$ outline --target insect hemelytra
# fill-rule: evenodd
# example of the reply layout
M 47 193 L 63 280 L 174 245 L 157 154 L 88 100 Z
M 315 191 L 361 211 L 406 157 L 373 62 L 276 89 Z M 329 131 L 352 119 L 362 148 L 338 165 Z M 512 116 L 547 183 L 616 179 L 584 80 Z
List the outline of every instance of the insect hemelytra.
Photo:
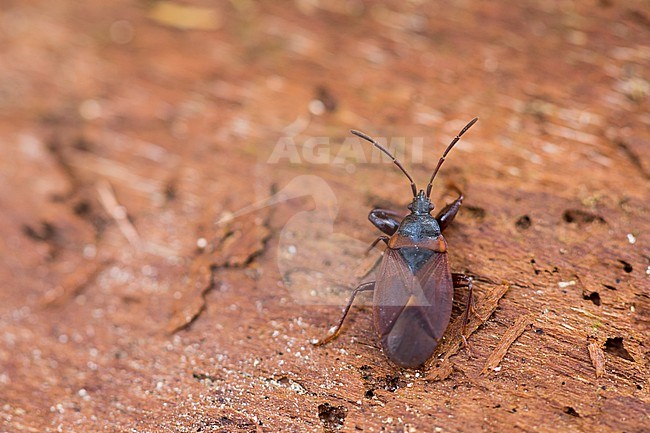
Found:
M 361 284 L 354 290 L 338 324 L 332 334 L 314 343 L 321 346 L 337 337 L 346 316 L 357 294 L 364 291 L 374 291 L 373 308 L 374 326 L 380 338 L 381 346 L 390 360 L 401 367 L 418 368 L 430 358 L 441 339 L 450 321 L 454 287 L 468 287 L 468 296 L 463 325 L 463 338 L 472 300 L 472 278 L 465 275 L 451 272 L 447 254 L 447 244 L 441 232 L 452 222 L 462 203 L 464 196 L 459 191 L 459 197 L 440 211 L 434 218 L 431 214 L 434 206 L 430 199 L 432 184 L 447 155 L 460 138 L 479 118 L 474 118 L 458 134 L 447 147 L 432 174 L 426 190 L 418 190 L 412 178 L 399 161 L 387 150 L 366 134 L 352 129 L 352 133 L 370 142 L 391 159 L 410 181 L 413 199 L 408 208 L 410 213 L 400 220 L 401 213 L 384 209 L 375 209 L 370 212 L 369 219 L 373 224 L 388 236 L 381 236 L 371 244 L 370 249 L 383 240 L 387 245 L 375 281 Z

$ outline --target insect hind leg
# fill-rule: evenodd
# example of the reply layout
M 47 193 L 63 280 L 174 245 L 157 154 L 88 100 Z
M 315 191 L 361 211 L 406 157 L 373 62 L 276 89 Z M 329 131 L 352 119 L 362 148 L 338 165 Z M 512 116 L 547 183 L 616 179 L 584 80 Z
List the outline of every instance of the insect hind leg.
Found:
M 474 308 L 473 287 L 473 278 L 467 275 L 458 273 L 452 273 L 452 280 L 454 288 L 464 287 L 468 287 L 468 292 L 465 311 L 463 314 L 463 321 L 461 331 L 461 335 L 464 345 L 468 350 L 471 356 L 471 351 L 468 344 L 466 334 L 466 327 L 469 321 L 469 316 L 470 312 L 478 316 Z
M 316 346 L 320 346 L 328 343 L 338 337 L 345 319 L 347 316 L 354 300 L 357 295 L 362 292 L 367 291 L 374 291 L 375 282 L 369 282 L 360 284 L 353 292 L 346 306 L 340 319 L 338 324 L 330 334 L 322 339 L 316 341 L 312 341 L 312 344 Z

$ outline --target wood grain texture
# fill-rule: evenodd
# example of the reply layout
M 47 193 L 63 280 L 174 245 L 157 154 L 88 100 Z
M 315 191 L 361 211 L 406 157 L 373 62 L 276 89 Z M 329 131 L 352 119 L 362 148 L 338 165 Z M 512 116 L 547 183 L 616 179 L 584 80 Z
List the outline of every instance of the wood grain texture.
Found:
M 650 31 L 647 1 L 453 2 L 177 2 L 211 10 L 209 29 L 187 14 L 182 23 L 153 14 L 154 2 L 5 2 L 0 23 L 0 255 L 0 431 L 293 432 L 447 432 L 508 431 L 645 432 L 650 424 L 650 119 Z M 460 330 L 466 290 L 457 290 L 450 326 L 426 370 L 405 370 L 392 366 L 381 351 L 372 324 L 369 296 L 361 295 L 338 339 L 325 347 L 311 347 L 310 340 L 327 334 L 354 286 L 371 278 L 381 251 L 363 252 L 378 233 L 366 219 L 373 207 L 405 210 L 410 198 L 409 184 L 395 166 L 347 131 L 361 129 L 394 150 L 419 184 L 427 181 L 442 151 L 460 128 L 477 115 L 480 119 L 448 156 L 432 189 L 437 212 L 463 192 L 463 207 L 446 232 L 451 270 L 475 276 L 476 311 L 467 328 L 470 351 L 462 349 Z M 480 374 L 493 353 L 500 355 L 511 339 L 497 371 Z M 533 323 L 514 340 L 524 317 Z

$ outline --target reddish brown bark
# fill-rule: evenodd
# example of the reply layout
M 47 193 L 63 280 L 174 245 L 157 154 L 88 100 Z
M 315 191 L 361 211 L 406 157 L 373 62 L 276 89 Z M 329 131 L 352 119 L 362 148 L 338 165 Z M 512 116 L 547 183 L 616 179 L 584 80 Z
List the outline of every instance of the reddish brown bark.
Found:
M 7 2 L 0 18 L 0 144 L 0 282 L 0 431 L 226 431 L 230 432 L 329 431 L 610 431 L 643 432 L 650 423 L 650 247 L 649 14 L 644 0 L 621 2 L 422 2 L 195 2 L 198 9 L 153 2 Z M 455 198 L 452 183 L 465 193 L 464 206 L 446 233 L 452 270 L 475 275 L 476 313 L 468 327 L 471 352 L 461 348 L 459 316 L 466 291 L 460 290 L 445 340 L 426 371 L 406 371 L 392 366 L 378 348 L 369 308 L 354 308 L 339 339 L 321 348 L 309 344 L 335 323 L 351 287 L 367 278 L 380 252 L 362 253 L 378 233 L 365 219 L 372 206 L 404 209 L 409 200 L 409 184 L 392 164 L 368 163 L 372 149 L 347 134 L 352 127 L 378 138 L 402 137 L 403 162 L 418 183 L 425 183 L 446 143 L 473 116 L 481 118 L 448 157 L 431 194 L 439 208 Z

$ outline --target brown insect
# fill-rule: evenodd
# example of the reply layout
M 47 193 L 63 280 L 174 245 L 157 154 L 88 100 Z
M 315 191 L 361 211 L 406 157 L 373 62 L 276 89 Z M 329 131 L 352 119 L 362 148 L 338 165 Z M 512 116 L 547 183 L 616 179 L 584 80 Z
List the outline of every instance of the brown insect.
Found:
M 401 219 L 399 212 L 383 209 L 373 209 L 369 215 L 369 220 L 387 236 L 381 236 L 372 243 L 370 249 L 382 240 L 387 246 L 375 281 L 361 284 L 353 292 L 338 324 L 330 335 L 314 343 L 321 346 L 336 338 L 355 298 L 360 292 L 373 291 L 373 308 L 374 326 L 380 338 L 382 348 L 390 360 L 401 367 L 418 368 L 430 358 L 441 339 L 450 321 L 453 299 L 454 287 L 468 287 L 468 296 L 463 325 L 463 339 L 472 303 L 472 278 L 463 274 L 451 273 L 447 252 L 447 243 L 442 234 L 457 214 L 464 197 L 461 192 L 456 200 L 442 209 L 434 218 L 431 214 L 434 206 L 430 199 L 432 184 L 447 155 L 460 138 L 479 118 L 474 118 L 459 133 L 447 147 L 432 174 L 426 190 L 418 190 L 413 179 L 398 160 L 387 150 L 366 134 L 352 129 L 352 133 L 368 141 L 389 157 L 410 181 L 413 199 L 408 208 L 410 213 Z

